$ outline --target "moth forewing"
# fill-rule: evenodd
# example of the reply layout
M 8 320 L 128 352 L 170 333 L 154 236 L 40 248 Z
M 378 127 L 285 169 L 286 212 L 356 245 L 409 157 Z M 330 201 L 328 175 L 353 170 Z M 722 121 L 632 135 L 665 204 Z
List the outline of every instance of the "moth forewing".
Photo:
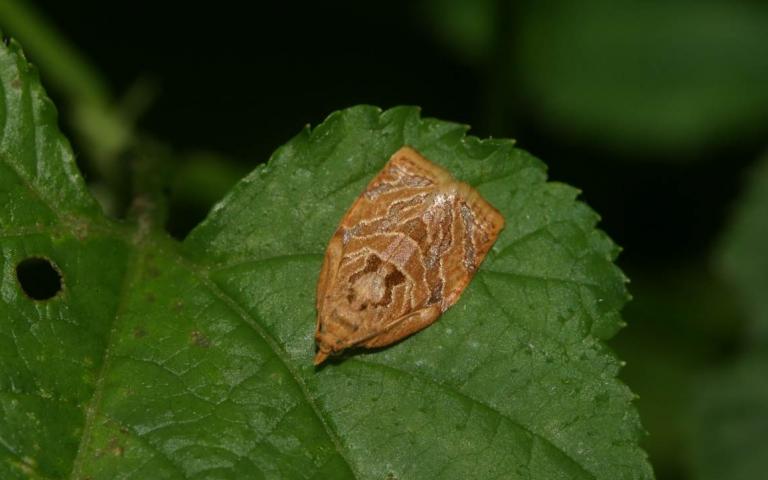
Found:
M 430 325 L 457 300 L 496 239 L 504 223 L 503 217 L 470 186 L 457 181 L 444 169 L 432 163 L 410 147 L 405 146 L 397 151 L 346 212 L 328 246 L 318 282 L 317 297 L 318 318 L 315 336 L 318 349 L 314 364 L 320 364 L 329 356 L 352 346 L 379 347 L 389 345 Z

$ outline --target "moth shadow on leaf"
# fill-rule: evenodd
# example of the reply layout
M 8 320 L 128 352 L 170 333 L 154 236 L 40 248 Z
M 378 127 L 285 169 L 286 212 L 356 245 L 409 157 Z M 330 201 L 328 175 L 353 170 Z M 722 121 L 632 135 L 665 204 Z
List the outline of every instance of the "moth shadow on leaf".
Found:
M 345 361 L 362 355 L 365 357 L 377 354 L 377 353 L 388 350 L 414 337 L 414 335 L 408 337 L 402 338 L 393 343 L 380 347 L 368 348 L 361 346 L 347 348 L 336 354 L 328 356 L 326 360 L 320 364 L 314 366 L 316 372 L 322 371 L 327 365 L 340 365 Z

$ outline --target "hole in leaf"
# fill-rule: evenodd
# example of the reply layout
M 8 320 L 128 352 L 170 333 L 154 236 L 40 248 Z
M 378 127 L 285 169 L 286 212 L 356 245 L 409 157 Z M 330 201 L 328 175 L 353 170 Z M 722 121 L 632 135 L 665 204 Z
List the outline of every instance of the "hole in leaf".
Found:
M 58 294 L 62 289 L 62 279 L 61 274 L 58 269 L 49 259 L 37 257 L 32 257 L 24 260 L 19 263 L 16 268 L 17 278 L 22 289 L 26 295 L 35 300 L 47 300 Z

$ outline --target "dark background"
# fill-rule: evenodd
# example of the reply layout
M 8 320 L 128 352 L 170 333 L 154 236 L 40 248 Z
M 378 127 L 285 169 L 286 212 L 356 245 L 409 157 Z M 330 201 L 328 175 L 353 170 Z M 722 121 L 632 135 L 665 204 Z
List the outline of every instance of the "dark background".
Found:
M 101 71 L 116 94 L 125 91 L 139 76 L 150 80 L 157 89 L 153 104 L 140 121 L 141 128 L 179 148 L 218 151 L 250 166 L 266 160 L 272 151 L 308 124 L 317 124 L 334 110 L 357 104 L 372 104 L 384 108 L 405 104 L 422 106 L 422 114 L 471 125 L 474 135 L 516 138 L 520 147 L 545 160 L 554 179 L 575 185 L 584 191 L 583 198 L 603 216 L 603 227 L 625 250 L 623 262 L 676 261 L 706 252 L 740 186 L 742 171 L 766 148 L 764 135 L 726 138 L 701 150 L 646 153 L 605 147 L 548 129 L 536 118 L 522 92 L 517 92 L 514 78 L 494 79 L 493 67 L 477 67 L 451 51 L 440 38 L 439 29 L 428 16 L 440 14 L 440 8 L 427 2 L 390 1 L 365 4 L 349 0 L 330 2 L 265 2 L 256 8 L 240 2 L 176 6 L 159 3 L 142 9 L 134 2 L 38 2 L 41 11 Z M 509 54 L 509 69 L 514 69 L 514 46 L 503 46 Z M 503 89 L 505 98 L 488 98 L 492 89 Z M 525 7 L 509 6 L 510 14 Z M 491 103 L 508 104 L 499 109 Z
M 199 198 L 182 189 L 170 192 L 173 200 L 167 228 L 181 238 L 232 183 L 309 123 L 315 125 L 333 111 L 364 102 L 385 108 L 403 104 L 421 105 L 423 115 L 471 125 L 474 135 L 516 138 L 519 146 L 547 162 L 551 179 L 582 188 L 582 199 L 603 216 L 601 226 L 624 250 L 618 262 L 633 282 L 630 287 L 635 299 L 624 311 L 629 326 L 610 344 L 628 364 L 621 376 L 640 397 L 637 404 L 649 435 L 644 441 L 659 479 L 707 478 L 697 466 L 691 407 L 708 371 L 735 358 L 745 345 L 744 316 L 715 265 L 719 240 L 748 172 L 768 145 L 768 100 L 755 85 L 768 87 L 768 36 L 768 12 L 762 3 L 716 2 L 621 2 L 626 9 L 619 11 L 598 0 L 582 2 L 523 2 L 455 0 L 364 2 L 230 2 L 139 5 L 128 1 L 37 1 L 37 11 L 102 74 L 115 102 L 140 79 L 150 86 L 152 100 L 137 122 L 135 130 L 160 142 L 181 165 L 190 158 L 205 158 L 203 171 L 213 163 L 223 174 L 212 190 Z M 62 114 L 62 123 L 92 184 L 109 183 L 68 109 L 75 102 L 71 87 L 56 88 L 55 72 L 39 61 L 43 79 Z M 13 18 L 1 18 L 4 31 L 19 38 L 33 63 L 38 59 Z M 696 84 L 705 101 L 683 101 Z

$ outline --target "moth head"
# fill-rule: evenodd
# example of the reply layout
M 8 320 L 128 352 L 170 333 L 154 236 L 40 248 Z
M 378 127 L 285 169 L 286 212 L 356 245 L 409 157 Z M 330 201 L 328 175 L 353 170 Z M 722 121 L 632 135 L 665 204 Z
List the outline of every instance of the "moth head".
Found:
M 331 353 L 331 351 L 330 350 L 326 350 L 318 349 L 314 358 L 314 365 L 317 366 L 321 364 L 328 358 Z
M 342 350 L 347 347 L 343 339 L 346 338 L 358 328 L 359 324 L 353 322 L 349 320 L 336 309 L 335 309 L 327 315 L 321 315 L 318 319 L 317 329 L 315 335 L 315 341 L 317 346 L 317 350 L 314 361 L 315 365 L 318 365 L 326 360 L 330 356 Z

